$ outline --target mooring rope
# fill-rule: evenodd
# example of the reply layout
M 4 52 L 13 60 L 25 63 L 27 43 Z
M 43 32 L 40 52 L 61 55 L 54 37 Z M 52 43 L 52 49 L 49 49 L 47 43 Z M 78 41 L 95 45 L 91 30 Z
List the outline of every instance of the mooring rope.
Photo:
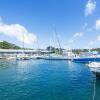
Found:
M 95 68 L 95 72 L 94 70 L 95 78 L 93 84 L 93 100 L 95 100 L 96 92 L 96 66 Z
M 96 92 L 96 79 L 94 79 L 93 91 L 93 100 L 95 100 Z

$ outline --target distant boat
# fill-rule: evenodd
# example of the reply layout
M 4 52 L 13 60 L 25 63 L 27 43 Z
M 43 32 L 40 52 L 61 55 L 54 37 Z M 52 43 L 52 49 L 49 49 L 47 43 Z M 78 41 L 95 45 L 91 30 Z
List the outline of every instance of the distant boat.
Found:
M 57 55 L 51 55 L 47 56 L 43 59 L 50 60 L 67 60 L 68 59 L 67 56 Z
M 100 61 L 100 53 L 99 55 L 97 51 L 90 51 L 90 50 L 86 53 L 78 56 L 76 54 L 75 57 L 72 58 L 72 61 L 77 62 L 86 62 L 84 63 L 91 62 L 95 62 L 93 61 L 98 62 Z
M 96 76 L 100 78 L 100 62 L 92 62 L 88 64 L 87 64 L 90 69 Z
M 75 57 L 77 58 L 73 58 L 72 61 L 75 62 L 87 62 L 98 61 L 99 62 L 100 61 L 100 57 Z
M 17 56 L 17 60 L 27 60 L 31 59 L 28 55 L 24 54 L 20 54 L 18 55 Z
M 30 57 L 33 59 L 44 59 L 44 56 L 42 55 L 34 55 Z
M 16 57 L 6 57 L 6 60 L 16 60 Z
M 82 56 L 77 56 L 73 58 L 72 59 L 73 62 L 87 62 L 85 63 L 90 62 L 95 62 L 93 61 L 99 62 L 100 60 L 100 54 L 99 56 L 97 55 L 93 56 L 86 56 L 80 57 Z

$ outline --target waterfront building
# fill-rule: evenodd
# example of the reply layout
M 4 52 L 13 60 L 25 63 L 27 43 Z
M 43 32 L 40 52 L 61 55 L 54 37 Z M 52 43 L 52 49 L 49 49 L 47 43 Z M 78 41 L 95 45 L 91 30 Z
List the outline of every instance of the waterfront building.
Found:
M 0 49 L 0 58 L 4 58 L 13 57 L 17 57 L 19 55 L 23 54 L 24 51 L 24 54 L 28 56 L 37 55 L 45 55 L 49 53 L 49 51 L 43 50 L 39 50 L 39 52 L 38 54 L 38 50 L 25 50 L 17 49 L 19 50 L 13 49 Z

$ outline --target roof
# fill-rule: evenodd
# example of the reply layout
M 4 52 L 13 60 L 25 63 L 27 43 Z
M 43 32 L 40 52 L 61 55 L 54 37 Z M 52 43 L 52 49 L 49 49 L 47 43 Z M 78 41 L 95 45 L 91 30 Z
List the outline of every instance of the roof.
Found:
M 17 49 L 19 50 L 13 49 L 0 49 L 0 52 L 14 52 L 15 53 L 20 52 L 24 52 L 22 51 L 27 52 L 29 53 L 30 52 L 37 52 L 39 50 L 27 50 Z M 40 49 L 40 52 L 48 53 L 50 51 L 43 50 L 41 51 Z

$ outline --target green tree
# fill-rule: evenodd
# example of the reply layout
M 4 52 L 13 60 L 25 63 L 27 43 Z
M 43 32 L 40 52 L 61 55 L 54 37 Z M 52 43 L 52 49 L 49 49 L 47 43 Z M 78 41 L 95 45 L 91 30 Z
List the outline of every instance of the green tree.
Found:
M 4 42 L 0 42 L 0 48 L 3 49 L 22 49 L 20 47 L 14 44 L 10 43 L 6 41 L 2 41 Z

